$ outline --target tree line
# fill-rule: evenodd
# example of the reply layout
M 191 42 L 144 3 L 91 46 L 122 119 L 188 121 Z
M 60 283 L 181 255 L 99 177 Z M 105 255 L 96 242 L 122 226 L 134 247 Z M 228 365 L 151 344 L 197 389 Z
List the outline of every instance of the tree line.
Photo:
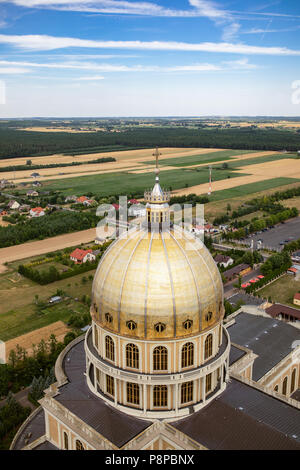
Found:
M 40 240 L 66 233 L 88 229 L 96 226 L 100 218 L 93 213 L 89 212 L 66 212 L 55 211 L 47 216 L 25 220 L 16 225 L 4 227 L 0 227 L 0 248 L 20 244 L 33 239 Z
M 32 164 L 31 159 L 29 164 L 12 166 L 0 167 L 0 172 L 18 171 L 31 170 L 54 168 L 74 166 L 79 166 L 85 164 L 93 164 L 100 163 L 113 162 L 117 160 L 112 157 L 104 157 L 93 160 L 85 161 L 77 161 L 69 163 L 64 163 L 40 164 Z
M 55 139 L 52 132 L 26 132 L 3 127 L 0 128 L 0 139 L 1 143 L 0 158 L 42 155 L 66 152 L 91 150 L 96 147 L 118 146 L 124 148 L 151 148 L 156 146 L 167 147 L 188 147 L 227 148 L 237 149 L 278 150 L 297 151 L 300 147 L 300 135 L 296 132 L 274 129 L 240 128 L 236 129 L 226 128 L 200 128 L 196 129 L 188 128 L 168 128 L 163 126 L 155 128 L 145 128 L 129 127 L 119 132 L 72 133 L 55 133 Z

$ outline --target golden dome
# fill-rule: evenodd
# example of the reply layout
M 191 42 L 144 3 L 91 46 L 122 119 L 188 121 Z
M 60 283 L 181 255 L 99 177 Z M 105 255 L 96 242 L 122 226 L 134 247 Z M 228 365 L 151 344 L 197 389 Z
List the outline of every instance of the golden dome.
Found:
M 223 303 L 223 288 L 220 273 L 211 255 L 204 245 L 191 234 L 176 227 L 151 232 L 146 226 L 141 229 L 134 229 L 124 234 L 111 245 L 101 259 L 94 279 L 92 295 L 92 313 L 94 321 L 105 328 L 121 335 L 146 339 L 163 339 L 193 335 L 213 326 L 221 320 L 224 312 Z

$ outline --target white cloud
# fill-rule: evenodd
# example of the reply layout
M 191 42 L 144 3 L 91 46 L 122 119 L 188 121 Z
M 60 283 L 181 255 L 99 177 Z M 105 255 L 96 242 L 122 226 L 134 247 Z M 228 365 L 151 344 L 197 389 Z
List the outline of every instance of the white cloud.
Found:
M 0 65 L 0 74 L 13 75 L 18 74 L 22 74 L 29 73 L 30 71 L 30 70 L 22 68 L 16 67 L 1 67 L 1 63 Z
M 185 51 L 240 54 L 268 55 L 289 56 L 300 56 L 300 50 L 294 50 L 284 47 L 271 47 L 253 46 L 240 43 L 236 44 L 225 42 L 216 43 L 210 42 L 194 43 L 159 41 L 152 41 L 148 42 L 138 41 L 107 41 L 62 37 L 58 37 L 43 35 L 0 35 L 0 43 L 9 44 L 23 50 L 44 51 L 74 47 L 81 48 L 116 49 L 148 50 Z

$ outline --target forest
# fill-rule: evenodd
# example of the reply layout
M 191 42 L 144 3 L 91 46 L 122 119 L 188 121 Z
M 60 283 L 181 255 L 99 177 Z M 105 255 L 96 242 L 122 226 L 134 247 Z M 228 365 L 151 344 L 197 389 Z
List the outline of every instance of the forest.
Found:
M 58 132 L 60 133 L 21 131 L 2 124 L 0 128 L 0 158 L 27 157 L 59 153 L 76 154 L 92 152 L 96 147 L 99 152 L 105 151 L 122 150 L 136 148 L 151 148 L 156 146 L 165 147 L 192 147 L 217 148 L 271 150 L 278 151 L 282 150 L 293 151 L 300 149 L 300 133 L 295 131 L 269 128 L 270 129 L 260 129 L 249 127 L 233 129 L 216 127 L 217 128 L 155 127 L 148 128 L 140 127 L 126 127 L 118 132 L 102 131 L 104 132 L 78 133 Z

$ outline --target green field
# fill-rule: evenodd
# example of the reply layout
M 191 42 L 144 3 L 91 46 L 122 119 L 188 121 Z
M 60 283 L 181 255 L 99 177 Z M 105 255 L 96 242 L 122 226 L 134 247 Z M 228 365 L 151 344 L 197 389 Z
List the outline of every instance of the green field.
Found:
M 10 310 L 0 316 L 0 337 L 2 341 L 7 341 L 24 334 L 49 325 L 60 320 L 64 322 L 68 321 L 72 314 L 76 313 L 81 314 L 89 313 L 89 307 L 77 301 L 70 299 L 44 309 L 39 313 L 30 305 L 15 309 Z
M 189 156 L 169 158 L 170 159 L 161 159 L 159 162 L 160 166 L 172 166 L 179 167 L 190 166 L 198 164 L 212 163 L 224 160 L 231 160 L 233 156 L 240 155 L 255 153 L 258 151 L 256 150 L 224 150 L 210 153 Z M 151 165 L 155 165 L 155 160 L 150 162 L 141 162 Z
M 250 158 L 243 160 L 234 161 L 229 163 L 229 169 L 237 169 L 241 167 L 257 164 L 264 163 L 272 161 L 276 161 L 284 159 L 295 159 L 297 158 L 296 154 L 275 154 L 273 155 L 269 155 L 260 157 Z
M 260 296 L 264 298 L 271 298 L 272 302 L 276 302 L 292 306 L 292 307 L 297 308 L 297 306 L 293 304 L 294 293 L 300 292 L 300 280 L 295 280 L 294 276 L 286 275 L 277 280 L 266 287 L 258 291 Z
M 65 195 L 83 195 L 89 192 L 95 195 L 102 196 L 106 196 L 128 194 L 143 194 L 144 190 L 148 188 L 152 188 L 154 183 L 154 177 L 153 173 L 142 173 L 138 174 L 120 172 L 114 173 L 100 174 L 48 181 L 43 184 L 46 190 L 59 190 Z M 196 185 L 208 182 L 208 176 L 206 168 L 200 172 L 194 170 L 169 170 L 161 172 L 160 177 L 160 183 L 162 187 L 169 188 L 173 190 Z M 219 170 L 215 175 L 214 180 L 221 180 L 230 177 L 243 176 L 247 174 L 236 174 L 230 170 Z
M 280 186 L 296 183 L 300 181 L 299 179 L 282 177 L 280 178 L 274 178 L 258 182 L 246 184 L 244 185 L 231 188 L 214 192 L 212 194 L 209 198 L 210 201 L 219 201 L 225 199 L 229 199 L 243 196 L 270 189 L 276 188 Z

